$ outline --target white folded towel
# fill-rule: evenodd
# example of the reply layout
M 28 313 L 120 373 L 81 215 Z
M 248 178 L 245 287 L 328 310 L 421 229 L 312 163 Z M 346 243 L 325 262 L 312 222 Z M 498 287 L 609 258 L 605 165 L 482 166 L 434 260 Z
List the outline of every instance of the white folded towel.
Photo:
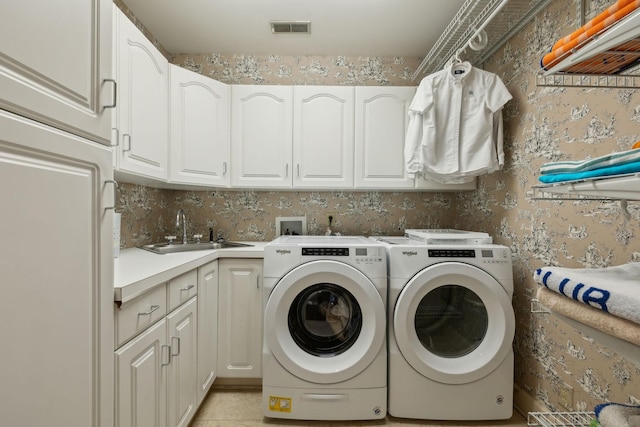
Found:
M 557 267 L 543 267 L 536 270 L 534 274 L 534 280 L 541 285 L 575 300 L 636 323 L 640 324 L 640 263 L 631 263 L 614 267 L 604 268 L 591 268 L 577 269 Z
M 640 406 L 636 406 L 614 403 L 606 403 L 595 406 L 595 413 L 598 421 L 602 427 L 640 427 Z

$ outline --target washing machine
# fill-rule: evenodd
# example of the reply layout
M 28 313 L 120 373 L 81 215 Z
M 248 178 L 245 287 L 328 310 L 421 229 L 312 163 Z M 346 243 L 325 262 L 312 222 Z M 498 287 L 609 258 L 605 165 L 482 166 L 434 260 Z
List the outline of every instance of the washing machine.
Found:
M 385 418 L 387 410 L 387 362 L 386 331 L 387 265 L 385 249 L 381 243 L 359 236 L 281 236 L 264 247 L 264 329 L 263 352 L 263 412 L 266 417 L 308 420 L 360 420 Z
M 512 416 L 514 359 L 512 345 L 515 327 L 514 311 L 512 306 L 513 284 L 511 253 L 508 247 L 487 243 L 491 239 L 475 234 L 452 233 L 448 231 L 419 232 L 419 237 L 373 237 L 385 245 L 387 251 L 389 279 L 388 320 L 389 381 L 388 388 L 388 413 L 396 417 L 441 420 L 489 420 L 508 419 Z

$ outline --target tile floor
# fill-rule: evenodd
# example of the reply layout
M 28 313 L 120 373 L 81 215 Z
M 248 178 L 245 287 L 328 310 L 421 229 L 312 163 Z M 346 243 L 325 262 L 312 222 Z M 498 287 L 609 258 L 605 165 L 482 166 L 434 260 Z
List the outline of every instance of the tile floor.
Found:
M 350 426 L 388 426 L 405 427 L 420 426 L 443 427 L 460 427 L 464 426 L 475 427 L 520 427 L 527 426 L 526 419 L 514 411 L 514 415 L 510 420 L 498 421 L 460 422 L 426 421 L 402 419 L 388 416 L 385 420 L 369 421 L 349 421 L 345 422 L 280 420 L 262 417 L 262 395 L 260 389 L 241 390 L 225 389 L 213 389 L 206 398 L 189 427 L 239 427 L 282 426 L 325 427 Z

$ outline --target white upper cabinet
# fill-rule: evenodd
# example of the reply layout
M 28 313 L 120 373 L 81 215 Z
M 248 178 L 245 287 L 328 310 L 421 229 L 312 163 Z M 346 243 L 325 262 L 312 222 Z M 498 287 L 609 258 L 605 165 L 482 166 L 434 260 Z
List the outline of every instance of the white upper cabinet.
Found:
M 218 186 L 229 186 L 230 180 L 230 122 L 229 107 L 230 86 L 175 65 L 170 65 L 170 171 L 169 182 Z
M 412 189 L 414 185 L 414 179 L 409 177 L 406 172 L 404 156 L 404 148 L 406 132 L 408 124 L 408 108 L 415 93 L 416 87 L 385 87 L 369 86 L 355 88 L 355 187 L 365 189 Z
M 292 102 L 293 86 L 271 86 L 233 85 L 231 91 L 231 135 L 232 152 L 231 183 L 233 187 L 256 188 L 290 188 L 292 168 Z
M 354 87 L 314 86 L 295 86 L 293 93 L 294 104 L 293 109 L 293 188 L 328 188 L 333 189 L 342 188 L 347 189 L 353 187 L 354 131 Z
M 109 146 L 111 137 L 111 109 L 105 108 L 115 103 L 115 83 L 111 66 L 111 24 L 113 4 L 111 0 L 77 0 L 62 7 L 60 2 L 41 0 L 3 0 L 0 19 L 0 108 L 16 113 L 104 144 Z
M 167 162 L 168 152 L 168 61 L 118 8 L 115 8 L 115 57 L 118 85 L 118 104 L 115 125 L 117 132 L 116 169 L 122 172 L 128 172 L 148 178 L 168 180 L 168 166 Z
M 253 86 L 233 85 L 231 98 L 232 186 L 250 188 L 353 188 L 353 87 L 303 86 Z

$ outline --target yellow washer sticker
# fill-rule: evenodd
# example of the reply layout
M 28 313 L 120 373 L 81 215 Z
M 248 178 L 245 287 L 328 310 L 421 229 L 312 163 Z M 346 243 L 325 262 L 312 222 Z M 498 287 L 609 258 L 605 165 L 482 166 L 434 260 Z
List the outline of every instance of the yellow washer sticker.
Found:
M 273 411 L 282 412 L 291 412 L 292 398 L 281 397 L 277 396 L 269 396 L 269 410 Z

